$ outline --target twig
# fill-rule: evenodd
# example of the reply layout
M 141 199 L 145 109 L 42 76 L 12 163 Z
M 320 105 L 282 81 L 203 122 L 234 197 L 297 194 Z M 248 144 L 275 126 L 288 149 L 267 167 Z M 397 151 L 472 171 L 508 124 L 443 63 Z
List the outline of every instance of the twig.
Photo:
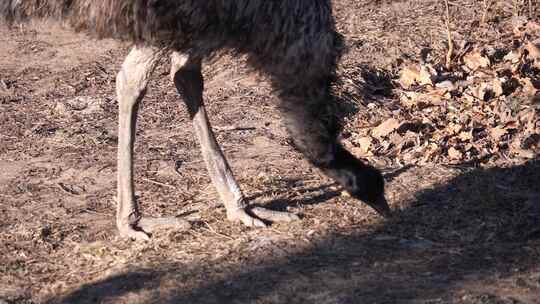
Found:
M 250 130 L 254 130 L 257 128 L 253 127 L 243 127 L 231 125 L 232 126 L 224 126 L 220 127 L 218 126 L 213 128 L 217 131 L 237 131 Z
M 101 173 L 101 171 L 102 171 L 113 166 L 112 164 L 107 164 L 96 171 L 99 173 Z
M 487 22 L 488 13 L 490 5 L 490 0 L 485 0 L 483 1 L 484 7 L 484 11 L 482 16 L 481 23 L 484 24 Z
M 203 223 L 207 226 L 209 231 L 219 236 L 226 238 L 230 240 L 234 240 L 235 239 L 227 235 L 220 233 L 216 231 L 206 222 Z
M 173 189 L 178 189 L 175 186 L 160 182 L 146 178 L 142 178 L 142 180 L 158 185 L 166 187 Z
M 449 7 L 448 0 L 445 0 L 446 20 L 447 39 L 448 41 L 448 50 L 446 58 L 446 69 L 450 71 L 452 64 L 452 60 L 454 49 L 450 28 L 450 12 Z
M 110 214 L 96 211 L 91 210 L 87 208 L 88 209 L 84 209 L 81 211 L 93 214 L 103 215 L 109 217 L 113 217 Z
M 67 193 L 71 195 L 80 195 L 80 192 L 79 192 L 74 189 L 73 190 L 73 186 L 69 187 L 63 183 L 62 182 L 58 182 L 57 185 L 60 189 Z M 84 187 L 79 187 L 82 192 L 84 192 L 85 191 Z
M 519 17 L 520 9 L 519 0 L 515 0 L 513 1 L 513 5 L 514 13 L 513 11 L 514 17 Z

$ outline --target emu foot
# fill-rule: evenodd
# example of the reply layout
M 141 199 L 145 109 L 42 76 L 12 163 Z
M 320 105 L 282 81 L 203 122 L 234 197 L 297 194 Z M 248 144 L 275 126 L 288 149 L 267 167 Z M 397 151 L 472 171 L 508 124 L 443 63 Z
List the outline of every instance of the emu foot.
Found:
M 159 230 L 169 229 L 180 230 L 180 231 L 189 229 L 191 225 L 188 221 L 184 220 L 174 217 L 164 217 L 158 218 L 146 217 L 142 217 L 136 225 L 119 225 L 119 231 L 121 237 L 129 238 L 133 239 L 137 241 L 148 241 L 150 238 L 150 234 Z
M 129 238 L 138 241 L 148 241 L 150 238 L 148 234 L 140 229 L 139 227 L 130 225 L 121 225 L 123 226 L 118 226 L 119 233 L 122 238 Z
M 252 207 L 247 210 L 243 209 L 237 209 L 232 212 L 227 212 L 227 216 L 230 221 L 240 221 L 245 225 L 249 227 L 265 227 L 268 225 L 264 222 L 289 222 L 294 221 L 299 219 L 298 215 L 288 212 L 275 211 L 267 209 L 260 207 Z

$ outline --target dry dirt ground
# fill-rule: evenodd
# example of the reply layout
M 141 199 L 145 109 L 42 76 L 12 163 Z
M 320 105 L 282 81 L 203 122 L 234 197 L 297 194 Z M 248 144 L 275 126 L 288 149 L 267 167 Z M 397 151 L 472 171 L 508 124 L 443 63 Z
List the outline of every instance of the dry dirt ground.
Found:
M 387 195 L 398 216 L 384 221 L 368 208 L 344 195 L 341 190 L 310 167 L 290 146 L 273 105 L 274 98 L 263 78 L 253 74 L 236 58 L 226 57 L 206 68 L 206 101 L 217 135 L 246 194 L 252 202 L 298 213 L 303 219 L 294 223 L 276 224 L 266 229 L 250 229 L 228 221 L 208 178 L 184 108 L 167 76 L 166 59 L 158 71 L 140 113 L 136 150 L 136 184 L 138 197 L 145 215 L 175 215 L 190 220 L 194 226 L 187 231 L 172 231 L 154 234 L 151 242 L 140 243 L 119 239 L 114 227 L 117 105 L 114 93 L 115 74 L 130 46 L 110 40 L 97 41 L 47 24 L 0 31 L 0 303 L 471 303 L 540 303 L 540 167 L 537 158 L 525 161 L 513 159 L 497 163 L 449 165 L 438 163 L 411 166 L 381 165 L 388 183 Z M 376 81 L 354 74 L 362 68 L 387 71 L 390 76 L 401 58 L 418 56 L 418 50 L 427 44 L 440 54 L 444 49 L 444 29 L 438 1 L 383 2 L 342 0 L 335 3 L 340 28 L 351 47 L 340 70 L 359 89 L 347 92 L 358 102 L 359 116 L 369 110 L 363 101 L 380 102 L 393 99 L 392 94 L 375 94 Z M 457 11 L 460 29 L 475 28 L 475 23 L 462 21 L 479 16 L 474 2 L 467 2 Z

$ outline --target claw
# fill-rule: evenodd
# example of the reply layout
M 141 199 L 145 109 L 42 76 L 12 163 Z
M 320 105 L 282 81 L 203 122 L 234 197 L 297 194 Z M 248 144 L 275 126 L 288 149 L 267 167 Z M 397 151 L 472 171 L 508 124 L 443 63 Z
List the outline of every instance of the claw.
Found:
M 137 241 L 146 241 L 150 240 L 149 232 L 150 234 L 158 230 L 166 229 L 185 230 L 189 229 L 192 225 L 187 221 L 174 217 L 154 218 L 144 218 L 139 219 L 135 224 L 123 224 L 118 225 L 121 238 L 129 238 L 133 239 Z
M 150 239 L 149 235 L 143 231 L 139 231 L 134 229 L 130 226 L 126 227 L 123 227 L 119 229 L 120 235 L 122 238 L 128 238 L 132 239 L 136 241 L 149 241 Z
M 295 221 L 300 219 L 298 215 L 292 213 L 269 210 L 261 207 L 255 207 L 249 210 L 256 216 L 262 219 L 267 220 L 273 222 L 290 222 Z
M 269 210 L 261 207 L 256 207 L 249 209 L 249 213 L 244 209 L 238 209 L 234 212 L 228 212 L 228 219 L 232 221 L 240 221 L 245 225 L 249 227 L 267 227 L 264 221 L 271 222 L 289 222 L 294 221 L 299 219 L 298 215 L 292 213 Z
M 242 221 L 245 225 L 249 227 L 253 227 L 266 228 L 267 226 L 264 222 L 248 215 L 242 219 Z
M 256 218 L 250 215 L 243 209 L 238 209 L 233 212 L 229 212 L 228 211 L 227 216 L 230 221 L 239 221 L 241 222 L 248 227 L 266 227 L 267 225 L 259 219 Z

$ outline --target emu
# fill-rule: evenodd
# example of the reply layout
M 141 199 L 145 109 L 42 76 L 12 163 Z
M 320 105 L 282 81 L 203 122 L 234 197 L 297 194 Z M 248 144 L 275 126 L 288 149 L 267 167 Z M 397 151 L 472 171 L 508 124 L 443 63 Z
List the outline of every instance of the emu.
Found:
M 119 107 L 118 140 L 118 172 L 116 224 L 121 236 L 141 240 L 149 240 L 149 231 L 172 225 L 175 219 L 147 218 L 141 216 L 134 194 L 133 169 L 133 148 L 138 105 L 143 98 L 153 70 L 161 57 L 171 53 L 171 78 L 180 96 L 186 105 L 211 179 L 226 209 L 228 220 L 241 222 L 247 226 L 264 227 L 266 222 L 298 220 L 298 216 L 291 213 L 274 211 L 248 205 L 214 136 L 203 102 L 204 81 L 201 71 L 202 61 L 226 51 L 247 57 L 249 63 L 254 69 L 267 75 L 280 100 L 278 106 L 294 146 L 316 167 L 337 182 L 354 197 L 366 203 L 383 216 L 389 216 L 391 212 L 384 196 L 384 179 L 378 170 L 356 158 L 337 141 L 340 130 L 340 120 L 331 112 L 335 103 L 330 89 L 335 77 L 336 66 L 343 49 L 342 37 L 336 31 L 330 0 L 206 0 L 2 0 L 0 4 L 0 18 L 11 24 L 35 18 L 54 20 L 98 38 L 115 38 L 130 41 L 134 45 L 123 63 L 116 80 L 116 90 Z

